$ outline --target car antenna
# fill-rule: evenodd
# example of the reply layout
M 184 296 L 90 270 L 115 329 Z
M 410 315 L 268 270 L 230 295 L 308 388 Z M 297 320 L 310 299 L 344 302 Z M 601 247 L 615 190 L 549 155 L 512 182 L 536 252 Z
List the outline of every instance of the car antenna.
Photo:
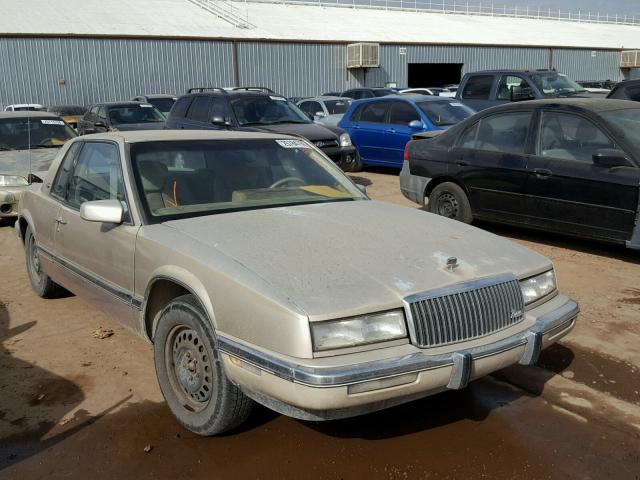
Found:
M 27 110 L 27 122 L 28 144 L 28 161 L 29 165 L 27 181 L 30 182 L 30 181 L 32 177 L 32 169 L 31 146 L 31 123 L 30 112 L 31 111 Z

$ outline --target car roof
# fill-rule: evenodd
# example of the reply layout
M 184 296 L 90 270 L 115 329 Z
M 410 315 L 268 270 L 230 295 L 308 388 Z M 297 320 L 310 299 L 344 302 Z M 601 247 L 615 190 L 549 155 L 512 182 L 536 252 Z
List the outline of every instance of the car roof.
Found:
M 10 107 L 18 108 L 23 107 L 21 108 L 28 107 L 43 107 L 43 105 L 42 104 L 34 103 L 22 103 L 20 104 L 15 104 L 7 105 L 7 108 Z
M 122 101 L 118 102 L 102 102 L 93 104 L 92 107 L 99 106 L 112 107 L 116 107 L 137 106 L 145 102 L 131 101 Z
M 0 119 L 5 118 L 54 118 L 59 119 L 60 117 L 53 112 L 35 111 L 10 111 L 8 112 L 0 112 Z
M 448 102 L 459 101 L 452 97 L 446 97 L 416 94 L 406 93 L 408 94 L 399 94 L 389 95 L 382 97 L 378 97 L 355 100 L 354 99 L 354 103 L 358 101 L 358 104 L 369 102 L 378 101 L 392 101 L 394 100 L 420 102 Z
M 89 140 L 91 139 L 98 140 L 114 140 L 121 139 L 128 143 L 139 143 L 161 141 L 202 140 L 238 140 L 261 139 L 300 139 L 300 137 L 284 134 L 274 134 L 258 132 L 245 132 L 221 130 L 148 130 L 144 131 L 125 131 L 85 135 L 77 138 Z
M 144 97 L 150 99 L 169 98 L 176 98 L 177 96 L 178 95 L 170 94 L 144 94 L 140 95 L 135 95 L 138 97 Z
M 625 87 L 633 85 L 633 86 L 638 85 L 640 85 L 640 79 L 632 79 L 630 80 L 625 80 L 620 82 L 616 84 L 616 88 L 617 86 L 621 87 Z
M 307 97 L 301 100 L 300 101 L 300 102 L 313 100 L 316 101 L 321 100 L 319 101 L 329 100 L 348 101 L 353 99 L 347 98 L 349 97 L 329 96 L 325 96 L 319 95 L 321 96 L 311 97 Z
M 626 100 L 599 98 L 549 98 L 551 99 L 532 100 L 520 102 L 514 102 L 496 106 L 486 110 L 484 112 L 500 110 L 523 110 L 531 107 L 535 108 L 547 106 L 561 106 L 577 108 L 597 112 L 602 112 L 626 109 L 636 109 L 640 108 L 637 102 Z
M 554 70 L 542 69 L 538 70 L 518 69 L 496 69 L 494 70 L 484 70 L 480 71 L 470 72 L 466 75 L 483 74 L 507 74 L 511 73 L 524 74 L 550 74 L 548 73 L 560 74 L 560 72 Z

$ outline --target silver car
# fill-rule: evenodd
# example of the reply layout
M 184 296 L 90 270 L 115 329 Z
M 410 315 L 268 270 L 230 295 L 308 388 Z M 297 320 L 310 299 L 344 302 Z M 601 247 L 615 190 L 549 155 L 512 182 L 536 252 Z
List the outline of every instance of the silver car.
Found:
M 157 377 L 168 406 L 183 426 L 201 435 L 214 435 L 234 428 L 247 418 L 254 401 L 287 415 L 302 419 L 325 420 L 363 414 L 449 389 L 462 389 L 472 380 L 509 365 L 535 363 L 541 350 L 571 331 L 578 315 L 578 305 L 558 291 L 552 264 L 546 258 L 509 241 L 467 225 L 413 209 L 372 201 L 320 151 L 304 139 L 272 133 L 184 131 L 124 132 L 77 137 L 60 152 L 41 187 L 24 194 L 17 228 L 25 246 L 27 271 L 33 290 L 42 297 L 54 297 L 62 287 L 86 298 L 153 343 Z
M 306 98 L 296 104 L 312 121 L 326 125 L 337 126 L 341 119 L 353 100 L 344 97 L 322 96 L 317 97 Z

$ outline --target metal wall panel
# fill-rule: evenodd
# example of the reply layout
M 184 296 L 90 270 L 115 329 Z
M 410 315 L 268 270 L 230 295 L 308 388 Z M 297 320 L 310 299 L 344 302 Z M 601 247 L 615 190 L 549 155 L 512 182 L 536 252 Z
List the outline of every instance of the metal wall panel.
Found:
M 11 103 L 72 104 L 90 104 L 97 101 L 127 100 L 136 94 L 151 93 L 183 93 L 191 86 L 226 86 L 232 84 L 231 42 L 218 42 L 175 40 L 98 39 L 64 38 L 0 38 L 0 70 L 4 78 L 0 85 L 0 105 L 4 106 Z M 59 85 L 59 80 L 64 80 L 64 85 Z
M 592 51 L 584 50 L 556 49 L 554 52 L 554 65 L 557 70 L 566 74 L 573 79 L 577 81 L 587 81 L 610 80 L 618 81 L 623 79 L 623 75 L 620 69 L 621 59 L 621 52 L 617 51 Z

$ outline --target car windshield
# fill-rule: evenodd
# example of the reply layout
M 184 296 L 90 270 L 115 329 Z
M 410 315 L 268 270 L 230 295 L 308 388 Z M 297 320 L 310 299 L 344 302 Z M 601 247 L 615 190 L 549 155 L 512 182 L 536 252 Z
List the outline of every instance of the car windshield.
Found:
M 168 219 L 290 205 L 359 200 L 367 199 L 342 172 L 338 167 L 302 139 L 244 139 L 240 140 L 207 140 L 148 142 L 132 144 L 131 159 L 137 184 L 150 216 L 163 221 Z
M 377 97 L 381 97 L 395 94 L 396 93 L 394 90 L 390 89 L 374 89 L 373 91 L 372 89 L 373 94 Z
M 153 123 L 164 122 L 166 119 L 162 113 L 153 106 L 149 104 L 140 104 L 138 105 L 131 105 L 113 106 L 108 109 L 110 121 L 113 125 L 124 124 Z
M 236 117 L 238 121 L 239 125 L 268 125 L 286 123 L 311 123 L 307 116 L 293 104 L 283 97 L 275 96 L 252 96 L 241 96 L 234 99 L 230 102 Z
M 325 100 L 324 102 L 329 114 L 331 115 L 336 114 L 344 114 L 348 108 L 352 101 L 344 100 Z
M 570 79 L 564 74 L 550 73 L 543 74 L 535 74 L 531 76 L 534 83 L 546 96 L 552 96 L 585 92 L 584 88 L 574 81 Z
M 86 108 L 81 106 L 71 105 L 64 105 L 60 106 L 51 106 L 47 108 L 48 113 L 49 112 L 55 113 L 59 115 L 67 115 L 82 116 L 86 112 Z
M 149 99 L 148 103 L 152 105 L 160 111 L 163 112 L 169 112 L 176 100 L 176 98 L 172 98 L 166 97 L 168 98 L 153 98 Z
M 602 117 L 615 127 L 620 135 L 627 139 L 628 142 L 635 147 L 640 145 L 640 108 L 620 110 L 601 112 L 600 114 Z
M 0 151 L 45 148 L 59 148 L 72 138 L 76 137 L 75 133 L 65 122 L 58 118 L 10 118 L 0 119 Z
M 417 104 L 420 109 L 429 119 L 435 126 L 448 126 L 456 124 L 476 113 L 473 109 L 459 102 L 453 101 L 424 101 L 422 102 L 417 102 Z

